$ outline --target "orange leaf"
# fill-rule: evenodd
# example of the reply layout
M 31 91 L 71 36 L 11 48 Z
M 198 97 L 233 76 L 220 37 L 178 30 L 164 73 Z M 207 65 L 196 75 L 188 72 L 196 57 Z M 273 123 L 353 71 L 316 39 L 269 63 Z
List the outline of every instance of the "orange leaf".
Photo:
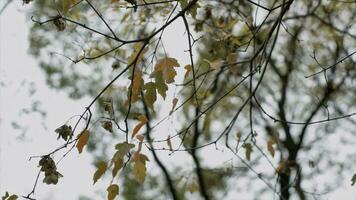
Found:
M 81 153 L 83 149 L 83 147 L 87 144 L 89 137 L 89 132 L 86 128 L 80 135 L 79 133 L 79 138 L 76 146 L 78 150 L 79 153 Z
M 142 127 L 143 126 L 148 122 L 148 120 L 145 115 L 140 115 L 139 117 L 138 115 L 138 120 L 141 122 L 139 123 L 135 126 L 132 134 L 132 138 L 135 137 L 135 136 L 139 131 Z

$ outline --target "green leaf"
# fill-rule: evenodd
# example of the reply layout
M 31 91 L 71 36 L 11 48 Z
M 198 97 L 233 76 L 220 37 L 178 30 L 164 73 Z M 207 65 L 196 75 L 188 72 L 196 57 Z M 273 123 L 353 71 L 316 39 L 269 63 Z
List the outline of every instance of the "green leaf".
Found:
M 147 106 L 153 110 L 154 110 L 153 104 L 154 104 L 157 98 L 156 95 L 156 87 L 155 83 L 151 82 L 145 84 L 144 89 L 146 91 L 145 94 L 145 101 L 147 104 Z
M 351 179 L 351 183 L 352 181 L 351 186 L 353 186 L 356 182 L 356 172 Z
M 120 143 L 115 146 L 115 149 L 119 150 L 118 151 L 119 157 L 123 158 L 130 150 L 131 149 L 135 147 L 135 145 L 134 144 L 130 144 L 125 142 L 121 143 Z
M 96 172 L 95 172 L 93 177 L 94 185 L 100 177 L 104 174 L 107 168 L 107 163 L 103 161 L 102 161 L 98 163 Z
M 154 72 L 151 76 L 152 77 L 156 78 L 155 79 L 156 88 L 158 92 L 162 97 L 164 99 L 165 99 L 167 90 L 168 90 L 168 87 L 163 78 L 162 72 L 160 71 L 156 71 L 158 72 Z
M 113 184 L 111 185 L 107 188 L 108 196 L 108 200 L 114 200 L 117 195 L 118 195 L 119 191 L 119 186 L 117 184 Z

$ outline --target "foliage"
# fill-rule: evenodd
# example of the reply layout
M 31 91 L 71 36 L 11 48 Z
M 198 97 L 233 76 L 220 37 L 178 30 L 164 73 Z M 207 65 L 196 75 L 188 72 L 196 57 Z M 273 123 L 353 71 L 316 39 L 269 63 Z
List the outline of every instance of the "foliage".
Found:
M 76 0 L 35 1 L 23 1 L 31 9 L 30 14 L 33 23 L 30 36 L 31 52 L 37 59 L 47 76 L 48 84 L 57 89 L 66 90 L 73 99 L 87 95 L 93 98 L 77 120 L 71 119 L 55 131 L 65 143 L 46 155 L 40 155 L 39 165 L 45 174 L 44 183 L 56 184 L 61 176 L 52 157 L 62 149 L 68 149 L 68 154 L 75 145 L 81 154 L 86 145 L 89 152 L 96 156 L 96 170 L 93 176 L 94 183 L 100 180 L 106 181 L 107 171 L 111 171 L 111 181 L 107 185 L 107 199 L 112 200 L 121 195 L 129 199 L 154 199 L 194 199 L 200 196 L 204 199 L 224 199 L 237 192 L 229 186 L 262 196 L 256 198 L 269 199 L 276 195 L 282 200 L 296 198 L 304 200 L 331 191 L 334 181 L 330 180 L 327 170 L 351 167 L 352 161 L 335 159 L 335 155 L 344 154 L 343 149 L 329 149 L 330 138 L 336 137 L 351 144 L 356 142 L 347 129 L 356 124 L 355 116 L 355 58 L 356 34 L 355 30 L 356 6 L 355 2 L 292 0 L 245 1 L 218 0 L 214 1 L 182 0 L 152 1 L 144 0 L 107 0 L 103 1 Z M 166 32 L 173 26 L 178 38 L 186 45 L 186 49 L 177 49 L 187 58 L 182 60 L 171 55 L 166 43 L 178 42 L 172 40 L 166 41 Z M 161 156 L 171 155 L 173 159 L 181 151 L 187 157 L 172 164 Z M 225 162 L 210 152 L 215 148 L 217 154 L 223 151 Z M 245 186 L 260 181 L 264 184 L 262 188 Z M 321 186 L 313 186 L 318 179 L 324 180 Z M 36 186 L 25 198 L 32 199 Z M 353 186 L 356 180 L 354 175 L 351 180 Z M 305 182 L 312 186 L 306 189 Z M 345 179 L 341 175 L 338 183 Z M 92 120 L 93 114 L 99 121 Z M 152 165 L 159 167 L 154 170 Z

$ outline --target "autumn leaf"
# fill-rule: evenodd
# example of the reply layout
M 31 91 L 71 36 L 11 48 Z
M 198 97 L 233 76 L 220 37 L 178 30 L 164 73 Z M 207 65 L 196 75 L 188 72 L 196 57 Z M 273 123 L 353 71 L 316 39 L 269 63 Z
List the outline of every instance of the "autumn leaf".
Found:
M 242 147 L 245 149 L 245 155 L 247 160 L 250 161 L 251 157 L 251 154 L 253 150 L 252 145 L 251 143 L 244 143 Z
M 139 70 L 137 68 L 134 74 L 134 77 L 132 81 L 132 88 L 131 101 L 134 102 L 138 101 L 141 98 L 139 98 L 142 88 L 143 81 L 142 76 L 142 72 Z
M 158 72 L 154 72 L 151 76 L 152 77 L 156 80 L 155 81 L 156 88 L 158 92 L 162 97 L 164 99 L 165 99 L 167 90 L 168 90 L 168 87 L 163 78 L 162 72 L 160 71 L 156 71 Z
M 70 140 L 72 138 L 73 134 L 72 127 L 65 124 L 66 125 L 63 125 L 55 130 L 55 131 L 58 135 L 57 140 L 61 138 L 66 141 Z
M 167 139 L 167 144 L 171 152 L 172 151 L 173 151 L 171 140 L 169 135 Z
M 66 14 L 67 14 L 69 10 L 76 2 L 76 0 L 62 0 L 62 5 L 63 13 Z
M 112 122 L 110 121 L 102 121 L 101 123 L 101 127 L 102 127 L 106 130 L 112 133 L 113 133 Z
M 103 161 L 102 161 L 98 163 L 96 172 L 94 174 L 93 178 L 94 184 L 96 183 L 99 178 L 100 180 L 100 178 L 105 172 L 107 168 L 107 163 Z
M 144 163 L 138 161 L 134 163 L 133 173 L 136 181 L 142 184 L 144 182 L 146 174 L 146 168 Z
M 187 65 L 183 68 L 187 71 L 185 73 L 184 78 L 187 78 L 189 74 L 192 70 L 192 65 Z
M 134 50 L 132 54 L 131 53 L 131 57 L 130 55 L 128 59 L 128 64 L 131 65 L 135 62 L 136 62 L 136 65 L 140 63 L 142 61 L 144 54 L 147 50 L 148 49 L 142 49 L 144 44 L 145 43 L 136 43 L 134 46 Z
M 112 161 L 114 165 L 112 172 L 112 176 L 115 177 L 120 169 L 122 168 L 123 164 L 123 158 L 117 155 L 120 153 L 116 152 L 113 159 L 112 160 Z
M 267 147 L 268 151 L 271 155 L 273 158 L 275 154 L 275 150 L 273 146 L 275 143 L 276 142 L 272 139 L 269 139 L 267 142 Z
M 115 146 L 115 149 L 117 149 L 119 154 L 119 156 L 123 158 L 130 150 L 131 149 L 135 147 L 135 145 L 134 144 L 130 144 L 125 142 L 124 143 L 120 143 Z
M 174 79 L 177 74 L 174 68 L 174 67 L 178 67 L 180 66 L 176 59 L 175 58 L 171 58 L 167 57 L 157 61 L 154 72 L 162 72 L 163 79 L 164 79 L 167 84 L 175 82 L 174 81 Z
M 178 98 L 174 98 L 172 101 L 172 106 L 171 110 L 169 114 L 171 115 L 173 113 L 178 101 Z
M 157 98 L 156 95 L 156 87 L 155 83 L 151 82 L 145 84 L 144 89 L 146 91 L 145 94 L 145 101 L 147 104 L 147 106 L 153 110 L 154 110 L 153 104 L 154 104 Z
M 111 185 L 107 188 L 108 196 L 108 200 L 114 200 L 117 195 L 118 195 L 119 191 L 119 186 L 117 184 L 113 184 Z
M 82 133 L 78 135 L 79 137 L 76 147 L 77 147 L 79 153 L 81 153 L 83 149 L 83 147 L 87 144 L 89 137 L 89 132 L 86 128 Z
M 9 194 L 7 191 L 4 196 L 3 195 L 2 200 L 17 200 L 18 198 L 18 196 L 16 195 L 9 195 Z
M 137 134 L 142 127 L 143 126 L 148 122 L 148 120 L 145 115 L 140 115 L 138 118 L 138 120 L 141 122 L 139 123 L 135 126 L 132 134 L 132 138 Z

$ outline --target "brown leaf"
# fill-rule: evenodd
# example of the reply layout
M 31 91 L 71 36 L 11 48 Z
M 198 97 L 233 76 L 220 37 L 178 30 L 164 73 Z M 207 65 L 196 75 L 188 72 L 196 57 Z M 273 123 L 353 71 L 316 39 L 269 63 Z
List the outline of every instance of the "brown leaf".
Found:
M 83 129 L 83 132 L 78 135 L 79 137 L 76 147 L 77 147 L 79 153 L 82 153 L 83 148 L 87 143 L 89 139 L 89 132 L 86 128 L 84 131 Z

